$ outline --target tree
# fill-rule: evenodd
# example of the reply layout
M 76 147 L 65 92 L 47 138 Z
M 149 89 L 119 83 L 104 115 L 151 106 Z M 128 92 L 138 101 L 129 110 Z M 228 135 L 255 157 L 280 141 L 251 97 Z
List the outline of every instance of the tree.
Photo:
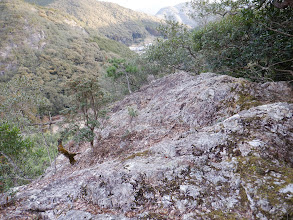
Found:
M 75 138 L 79 141 L 86 141 L 90 142 L 91 146 L 94 146 L 95 133 L 95 129 L 100 125 L 98 120 L 104 103 L 105 103 L 104 94 L 101 88 L 98 80 L 98 76 L 86 75 L 81 75 L 75 77 L 66 84 L 70 92 L 71 97 L 70 107 L 65 111 L 68 112 L 69 119 L 73 125 L 71 131 L 75 133 Z
M 212 71 L 225 72 L 231 75 L 249 78 L 256 81 L 279 80 L 287 80 L 289 81 L 293 79 L 292 54 L 293 48 L 293 25 L 291 19 L 293 14 L 292 7 L 292 0 L 275 1 L 261 0 L 263 1 L 254 0 L 256 1 L 239 0 L 235 1 L 225 0 L 214 2 L 193 0 L 190 4 L 195 8 L 198 7 L 207 13 L 219 14 L 224 17 L 221 21 L 194 32 L 194 42 L 198 47 L 197 52 L 204 53 L 206 57 L 206 62 Z M 280 9 L 279 4 L 283 5 L 281 11 Z
M 14 185 L 25 183 L 28 181 L 32 180 L 32 177 L 28 177 L 27 174 L 29 174 L 29 168 L 27 165 L 25 158 L 29 154 L 32 147 L 32 142 L 27 138 L 23 138 L 21 135 L 20 130 L 16 127 L 8 123 L 1 123 L 0 126 L 0 172 L 1 176 L 0 180 L 3 184 L 3 187 L 0 186 L 0 192 Z
M 218 21 L 209 23 L 208 25 L 192 30 L 182 31 L 182 28 L 178 28 L 178 24 L 170 22 L 164 28 L 166 39 L 161 40 L 150 49 L 147 53 L 150 62 L 154 62 L 164 67 L 172 67 L 197 73 L 208 71 L 231 75 L 235 77 L 244 77 L 256 81 L 293 81 L 293 52 L 293 24 L 291 20 L 293 15 L 293 11 L 289 3 L 285 8 L 280 10 L 271 1 L 253 1 L 239 0 L 237 1 L 225 0 L 210 3 L 204 0 L 195 0 L 190 3 L 196 9 L 200 8 L 202 17 L 208 14 L 215 14 L 223 16 Z M 196 15 L 201 13 L 196 12 Z
M 193 49 L 192 37 L 190 33 L 190 29 L 184 25 L 172 20 L 168 20 L 165 24 L 160 26 L 159 30 L 162 35 L 162 38 L 158 38 L 156 44 L 152 46 L 147 50 L 146 55 L 147 58 L 150 63 L 154 62 L 167 72 L 173 72 L 178 69 L 189 71 L 194 71 L 194 67 L 193 63 L 197 56 Z
M 272 4 L 275 7 L 279 9 L 285 9 L 290 7 L 292 10 L 293 6 L 293 0 L 279 0 L 281 1 L 275 0 L 272 1 L 268 0 L 260 0 L 256 1 L 256 0 L 254 1 L 260 6 Z
M 192 8 L 193 8 L 194 12 L 200 12 L 198 13 L 191 13 L 191 17 L 197 16 L 201 17 L 205 17 L 209 15 L 218 15 L 222 17 L 224 17 L 230 15 L 234 15 L 238 13 L 241 9 L 254 7 L 253 6 L 253 1 L 247 0 L 235 0 L 237 1 L 229 0 L 222 0 L 218 1 L 204 0 L 193 0 L 188 3 Z
M 192 7 L 194 11 L 198 11 L 201 13 L 197 13 L 191 14 L 191 16 L 195 15 L 196 16 L 204 17 L 211 14 L 215 15 L 219 15 L 223 17 L 227 16 L 228 15 L 234 15 L 239 13 L 242 9 L 258 10 L 272 6 L 273 6 L 279 9 L 293 8 L 293 0 L 252 0 L 254 1 L 248 0 L 235 0 L 237 1 L 227 0 L 214 1 L 208 0 L 193 0 L 188 3 L 191 7 Z
M 42 125 L 40 116 L 41 116 L 50 110 L 50 102 L 42 95 L 42 87 L 37 85 L 35 82 L 24 73 L 22 76 L 15 76 L 12 80 L 7 83 L 3 83 L 0 87 L 0 163 L 0 168 L 1 178 L 5 177 L 4 184 L 4 188 L 0 189 L 1 190 L 6 190 L 10 187 L 26 183 L 42 173 L 51 163 L 51 155 L 54 151 L 56 149 L 52 147 L 54 142 L 55 135 L 45 134 L 42 131 Z M 50 158 L 50 164 L 48 161 Z
M 122 84 L 124 80 L 126 82 L 128 91 L 130 95 L 132 92 L 132 87 L 137 88 L 139 88 L 139 85 L 136 84 L 136 78 L 135 76 L 139 71 L 137 66 L 132 64 L 128 62 L 124 59 L 119 59 L 115 58 L 108 61 L 111 65 L 107 68 L 107 76 L 112 78 L 115 80 L 121 80 L 121 82 Z M 123 77 L 124 75 L 124 79 Z

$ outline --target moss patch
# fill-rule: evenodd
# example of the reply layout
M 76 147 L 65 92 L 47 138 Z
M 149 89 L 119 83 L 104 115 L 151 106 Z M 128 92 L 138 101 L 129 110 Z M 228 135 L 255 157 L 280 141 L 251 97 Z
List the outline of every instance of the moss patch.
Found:
M 146 157 L 151 156 L 151 152 L 148 150 L 145 151 L 136 153 L 131 155 L 124 159 L 124 161 L 128 160 L 133 159 L 136 157 Z
M 238 219 L 236 213 L 226 213 L 220 210 L 215 210 L 205 215 L 205 217 L 208 217 L 210 219 L 225 220 L 233 220 Z
M 227 100 L 223 100 L 222 103 L 225 108 L 227 108 L 227 106 L 230 110 L 229 114 L 233 114 L 240 111 L 249 109 L 263 104 L 261 101 L 251 94 L 251 92 L 253 89 L 248 86 L 243 82 L 240 85 L 238 84 L 230 88 L 230 92 L 235 94 L 235 96 L 230 98 Z
M 253 96 L 247 92 L 240 91 L 239 93 L 238 91 L 238 98 L 236 102 L 236 104 L 240 106 L 240 111 L 250 109 L 251 107 L 255 107 L 260 105 L 263 104 L 259 101 Z
M 152 213 L 150 213 L 145 216 L 139 219 L 146 220 L 152 219 L 155 220 L 165 220 L 169 219 L 168 216 L 167 216 L 163 214 L 151 212 Z
M 238 171 L 245 182 L 250 183 L 254 187 L 255 191 L 254 198 L 258 200 L 265 199 L 269 204 L 267 205 L 274 207 L 289 207 L 293 205 L 293 199 L 289 197 L 289 199 L 286 194 L 280 192 L 281 189 L 286 187 L 289 184 L 293 182 L 293 169 L 289 167 L 281 166 L 277 165 L 270 160 L 266 160 L 259 157 L 251 156 L 246 158 L 242 157 L 238 157 Z M 281 216 L 273 216 L 268 212 L 262 210 L 262 214 L 268 217 L 275 218 Z M 244 194 L 246 192 L 240 191 L 241 197 L 245 203 L 247 199 Z M 282 213 L 281 209 L 279 213 Z

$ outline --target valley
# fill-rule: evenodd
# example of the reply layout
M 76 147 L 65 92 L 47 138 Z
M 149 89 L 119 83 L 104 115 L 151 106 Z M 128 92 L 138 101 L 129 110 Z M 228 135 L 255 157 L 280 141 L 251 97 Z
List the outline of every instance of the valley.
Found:
M 29 4 L 19 0 L 1 1 L 1 20 L 4 27 L 1 32 L 1 42 L 0 53 L 2 58 L 0 64 L 0 69 L 1 75 L 0 82 L 6 82 L 17 75 L 25 74 L 34 81 L 42 85 L 44 94 L 51 104 L 51 111 L 54 115 L 67 106 L 66 95 L 66 89 L 62 88 L 75 75 L 81 74 L 88 75 L 103 75 L 105 71 L 107 60 L 117 57 L 125 57 L 130 58 L 135 55 L 130 51 L 126 45 L 142 43 L 145 38 L 151 38 L 157 25 L 159 20 L 121 7 L 115 4 L 108 3 L 104 3 L 93 0 L 70 2 L 72 1 L 33 1 L 43 6 Z M 100 18 L 95 16 L 96 11 L 103 10 L 103 14 L 99 13 Z M 94 9 L 89 9 L 91 5 L 95 5 Z M 120 17 L 115 18 L 115 14 L 120 14 Z M 82 13 L 85 11 L 89 13 Z
M 147 48 L 152 45 L 156 42 L 157 37 L 153 36 L 148 36 L 150 37 L 145 38 L 143 42 L 137 44 L 133 44 L 129 46 L 129 49 L 134 52 L 138 54 L 140 54 L 144 53 Z
M 76 220 L 83 219 L 112 220 L 134 220 L 247 219 L 276 220 L 293 219 L 292 204 L 293 192 L 293 82 L 292 38 L 293 34 L 293 7 L 291 0 L 249 2 L 238 0 L 233 1 L 223 0 L 207 4 L 201 1 L 190 0 L 190 9 L 194 19 L 187 18 L 188 11 L 180 4 L 162 8 L 157 14 L 160 18 L 137 12 L 114 3 L 94 0 L 0 0 L 0 219 L 29 219 Z M 162 21 L 164 15 L 172 15 L 176 20 Z M 204 20 L 197 20 L 202 13 L 207 15 Z

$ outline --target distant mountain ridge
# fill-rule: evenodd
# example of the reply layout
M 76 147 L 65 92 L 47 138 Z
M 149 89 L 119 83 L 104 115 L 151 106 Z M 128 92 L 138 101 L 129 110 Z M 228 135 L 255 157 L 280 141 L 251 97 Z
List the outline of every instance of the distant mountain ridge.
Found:
M 171 6 L 165 7 L 161 9 L 157 12 L 155 16 L 161 19 L 170 19 L 187 25 L 193 28 L 204 25 L 208 22 L 214 19 L 213 17 L 209 17 L 203 18 L 197 17 L 194 19 L 190 17 L 191 12 L 192 13 L 197 13 L 188 5 L 186 1 L 185 3 L 181 3 L 174 6 Z
M 73 16 L 90 28 L 97 29 L 100 33 L 109 38 L 123 43 L 129 45 L 133 43 L 142 41 L 145 38 L 150 35 L 157 35 L 158 33 L 156 30 L 160 22 L 159 18 L 125 8 L 115 3 L 105 2 L 94 0 L 82 0 L 84 1 L 76 0 L 24 0 L 30 3 L 38 4 L 46 7 L 60 10 Z
M 176 21 L 190 26 L 193 27 L 198 26 L 197 22 L 190 18 L 188 14 L 190 9 L 190 8 L 186 6 L 186 3 L 181 3 L 174 6 L 171 6 L 165 7 L 161 9 L 156 13 L 156 17 L 163 19 L 167 18 L 167 19 L 171 18 Z

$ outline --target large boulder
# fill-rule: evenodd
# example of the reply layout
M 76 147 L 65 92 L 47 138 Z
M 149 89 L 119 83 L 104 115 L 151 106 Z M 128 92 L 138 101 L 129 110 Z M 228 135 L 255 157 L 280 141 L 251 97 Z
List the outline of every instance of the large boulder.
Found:
M 28 185 L 20 187 L 13 193 L 2 194 L 0 217 L 10 219 L 29 217 L 38 217 L 46 219 L 222 219 L 289 219 L 293 217 L 292 208 L 293 202 L 293 97 L 292 88 L 284 82 L 259 84 L 240 79 L 208 73 L 192 76 L 183 71 L 157 80 L 121 101 L 116 103 L 111 107 L 108 120 L 103 122 L 103 127 L 97 133 L 98 139 L 94 149 L 87 149 L 83 146 L 84 152 L 78 158 L 78 163 L 72 167 L 63 156 L 57 157 L 57 173 L 49 169 L 43 177 Z

